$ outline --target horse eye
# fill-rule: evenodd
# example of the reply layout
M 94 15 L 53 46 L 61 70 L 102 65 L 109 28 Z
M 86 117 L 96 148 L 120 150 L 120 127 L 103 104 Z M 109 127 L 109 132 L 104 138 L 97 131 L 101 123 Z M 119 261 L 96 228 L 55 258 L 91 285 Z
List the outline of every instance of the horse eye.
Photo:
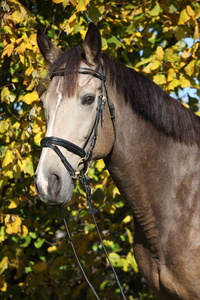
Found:
M 95 99 L 95 96 L 91 95 L 86 95 L 83 99 L 82 103 L 85 104 L 89 104 L 89 105 L 93 103 Z

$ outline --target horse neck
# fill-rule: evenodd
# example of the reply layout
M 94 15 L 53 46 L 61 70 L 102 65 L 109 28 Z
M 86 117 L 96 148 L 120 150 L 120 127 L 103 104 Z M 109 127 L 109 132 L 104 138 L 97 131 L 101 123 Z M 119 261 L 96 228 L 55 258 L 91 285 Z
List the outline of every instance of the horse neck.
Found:
M 129 104 L 124 104 L 124 100 L 116 97 L 116 120 L 117 136 L 116 143 L 111 156 L 105 160 L 108 169 L 115 183 L 119 189 L 124 199 L 132 210 L 136 222 L 141 225 L 146 233 L 146 240 L 150 239 L 153 249 L 158 242 L 158 231 L 169 222 L 169 217 L 166 218 L 168 211 L 171 218 L 175 218 L 173 214 L 170 210 L 172 206 L 175 207 L 175 196 L 183 183 L 187 182 L 191 184 L 189 177 L 195 166 L 200 174 L 200 167 L 197 158 L 199 158 L 199 150 L 196 145 L 188 146 L 174 141 L 172 137 L 167 137 L 156 128 L 152 124 L 136 114 L 133 111 Z M 183 193 L 181 201 L 186 201 L 183 196 L 184 192 Z M 177 211 L 183 209 L 177 206 Z M 157 226 L 161 221 L 162 219 L 162 224 Z M 176 207 L 173 213 L 176 214 Z

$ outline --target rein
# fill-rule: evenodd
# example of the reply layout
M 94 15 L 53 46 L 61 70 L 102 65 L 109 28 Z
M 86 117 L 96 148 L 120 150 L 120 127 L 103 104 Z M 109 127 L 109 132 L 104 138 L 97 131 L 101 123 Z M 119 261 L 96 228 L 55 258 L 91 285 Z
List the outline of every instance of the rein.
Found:
M 106 78 L 103 71 L 103 66 L 102 69 L 102 73 L 88 68 L 80 68 L 78 73 L 82 74 L 91 75 L 101 80 L 102 84 L 101 85 L 100 92 L 98 96 L 98 102 L 97 106 L 95 119 L 91 129 L 82 148 L 71 142 L 60 138 L 54 137 L 44 137 L 41 141 L 41 147 L 48 147 L 55 151 L 60 158 L 65 167 L 69 173 L 73 181 L 79 179 L 81 182 L 86 193 L 88 203 L 90 210 L 88 213 L 92 214 L 93 218 L 99 238 L 105 253 L 113 272 L 121 293 L 123 299 L 126 300 L 124 293 L 115 270 L 109 258 L 109 256 L 103 243 L 99 229 L 94 215 L 98 211 L 92 208 L 91 197 L 91 190 L 87 182 L 85 174 L 87 171 L 89 162 L 92 156 L 93 150 L 95 146 L 98 133 L 98 126 L 101 119 L 101 127 L 103 120 L 103 115 L 106 99 L 109 109 L 110 115 L 112 122 L 114 133 L 114 140 L 112 150 L 115 143 L 116 137 L 115 122 L 115 112 L 113 103 L 110 102 L 105 82 L 106 82 Z M 73 243 L 61 205 L 59 209 L 63 219 L 69 239 L 71 245 L 75 256 L 79 266 L 87 282 L 97 299 L 100 300 L 94 288 L 88 279 L 82 267 L 74 247 Z M 80 159 L 77 164 L 76 169 L 73 168 L 69 162 L 62 153 L 58 146 L 62 147 L 76 155 L 80 156 Z M 62 68 L 54 72 L 51 76 L 51 81 L 54 76 L 65 76 L 65 70 L 66 69 Z M 91 139 L 91 141 L 87 151 L 85 149 Z M 83 164 L 83 169 L 79 172 L 79 167 Z M 106 96 L 103 95 L 105 90 Z

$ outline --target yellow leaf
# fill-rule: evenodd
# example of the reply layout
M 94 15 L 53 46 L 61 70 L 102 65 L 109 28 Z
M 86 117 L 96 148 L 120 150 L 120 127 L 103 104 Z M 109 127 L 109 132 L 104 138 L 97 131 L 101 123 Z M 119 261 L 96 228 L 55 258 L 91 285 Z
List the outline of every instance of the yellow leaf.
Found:
M 8 130 L 9 126 L 9 123 L 7 121 L 3 120 L 1 121 L 0 122 L 0 133 L 4 133 Z
M 45 127 L 45 122 L 37 117 L 34 117 L 34 118 L 36 121 L 37 124 L 41 129 L 44 125 Z
M 99 172 L 103 172 L 101 171 L 105 168 L 105 164 L 103 160 L 103 159 L 99 160 L 98 160 L 95 165 L 95 167 Z
M 195 64 L 195 60 L 192 60 L 184 69 L 187 75 L 190 76 L 194 73 Z
M 30 194 L 36 196 L 37 194 L 35 188 L 35 186 L 34 185 L 30 185 Z
M 186 23 L 190 18 L 190 17 L 187 13 L 186 9 L 185 9 L 181 11 L 178 23 L 178 25 L 182 25 Z
M 32 75 L 31 74 L 34 70 L 33 66 L 31 66 L 25 71 L 25 75 L 30 76 L 28 75 Z
M 8 149 L 6 153 L 5 157 L 2 163 L 2 168 L 4 168 L 10 164 L 11 162 L 12 164 L 13 158 L 13 151 L 10 149 Z
M 80 0 L 77 6 L 76 7 L 77 12 L 84 11 L 88 10 L 87 9 L 87 6 L 90 1 L 91 0 Z
M 14 123 L 13 126 L 14 129 L 19 129 L 21 125 L 21 123 L 17 121 L 17 122 Z
M 153 80 L 156 84 L 161 85 L 166 83 L 166 79 L 164 75 L 158 74 L 154 76 L 153 79 Z
M 33 90 L 33 89 L 35 86 L 35 79 L 33 78 L 30 83 L 26 89 L 29 91 Z M 39 96 L 38 99 L 36 100 L 39 100 Z
M 21 161 L 22 161 L 22 159 L 21 155 L 18 150 L 19 149 L 16 149 L 14 150 L 16 154 L 18 159 Z
M 24 129 L 21 135 L 21 140 L 24 140 L 26 136 L 25 135 L 25 131 Z
M 190 5 L 187 5 L 186 8 L 187 14 L 194 19 L 195 19 L 195 13 L 193 9 L 192 9 Z
M 14 198 L 13 199 L 9 206 L 8 205 L 8 209 L 12 209 L 17 207 L 18 206 L 20 201 L 19 202 L 19 198 L 16 197 Z
M 16 215 L 15 220 L 12 224 L 12 231 L 13 233 L 17 233 L 21 231 L 21 224 L 22 222 L 19 216 L 17 216 Z
M 1 93 L 1 102 L 4 102 L 5 101 L 6 103 L 5 99 L 10 93 L 9 89 L 6 87 L 4 87 Z
M 117 196 L 115 195 L 120 195 L 120 193 L 117 187 L 115 186 L 113 189 L 113 197 Z
M 33 45 L 37 45 L 37 36 L 35 32 L 33 35 L 32 33 L 29 37 L 29 42 Z
M 76 19 L 76 12 L 69 18 L 68 23 L 70 27 L 73 27 L 74 22 Z
M 160 60 L 163 60 L 164 54 L 163 48 L 160 46 L 158 46 L 155 53 L 156 57 Z
M 54 245 L 55 246 L 50 246 L 47 250 L 47 252 L 52 253 L 52 252 L 56 252 L 57 251 L 57 247 Z
M 156 60 L 153 62 L 152 68 L 151 66 L 151 70 L 154 70 L 160 67 L 161 63 L 160 61 Z
M 19 55 L 20 60 L 22 64 L 25 64 L 25 59 L 24 55 Z
M 12 15 L 14 22 L 19 23 L 24 21 L 25 19 L 26 14 L 26 10 L 21 6 L 20 8 L 21 12 L 17 11 L 15 11 Z
M 2 292 L 6 292 L 7 290 L 7 282 L 3 279 L 1 283 L 0 284 L 0 289 Z
M 171 67 L 168 71 L 168 75 L 167 80 L 168 82 L 173 80 L 174 74 L 174 69 L 172 68 Z
M 8 264 L 9 260 L 7 256 L 3 257 L 3 258 L 0 263 L 0 275 L 8 268 Z
M 15 233 L 16 234 L 20 232 L 21 232 L 21 224 L 22 222 L 19 216 L 15 215 L 16 216 L 12 215 L 7 215 L 5 218 L 6 231 L 7 234 L 11 234 Z
M 53 0 L 53 3 L 58 4 L 63 2 L 65 0 Z
M 125 224 L 131 222 L 133 218 L 133 217 L 129 215 L 127 216 L 122 220 L 122 224 Z
M 14 50 L 14 43 L 11 43 L 7 45 L 4 49 L 2 56 L 2 59 L 6 54 L 9 58 L 10 55 L 11 57 L 11 55 Z
M 28 234 L 28 228 L 24 225 L 22 225 L 21 230 L 21 235 L 22 237 L 26 237 Z
M 19 11 L 15 11 L 12 15 L 13 21 L 17 23 L 22 22 L 23 22 L 24 18 L 23 13 L 22 15 Z
M 200 7 L 199 7 L 195 9 L 196 15 L 195 17 L 197 21 L 200 17 Z
M 168 85 L 167 88 L 167 90 L 174 90 L 174 88 L 178 86 L 179 84 L 180 86 L 180 81 L 179 80 L 174 78 Z
M 138 63 L 137 62 L 136 67 L 138 67 L 147 63 L 151 62 L 152 61 L 152 57 L 147 57 L 149 58 L 143 59 Z
M 183 76 L 182 76 L 180 80 L 181 88 L 185 88 L 186 87 L 191 86 L 191 82 Z
M 130 251 L 126 257 L 126 260 L 129 265 L 133 268 L 134 272 L 138 272 L 138 267 L 136 262 L 135 259 L 134 255 L 133 255 Z
M 36 145 L 40 146 L 40 142 L 41 140 L 44 136 L 44 132 L 41 132 L 41 131 L 34 136 L 34 141 Z
M 143 69 L 143 73 L 144 72 L 148 74 L 151 73 L 151 69 L 153 65 L 153 62 L 151 62 Z
M 25 52 L 26 50 L 26 46 L 25 42 L 20 42 L 22 43 L 18 46 L 17 50 L 18 54 L 21 54 Z
M 69 0 L 70 3 L 74 6 L 76 6 L 76 0 Z
M 133 236 L 130 230 L 131 229 L 128 229 L 127 227 L 125 228 L 129 241 L 130 244 L 133 244 Z
M 39 100 L 39 97 L 37 92 L 36 91 L 32 91 L 34 92 L 28 93 L 23 97 L 23 102 L 27 103 L 25 104 L 30 104 L 35 101 Z

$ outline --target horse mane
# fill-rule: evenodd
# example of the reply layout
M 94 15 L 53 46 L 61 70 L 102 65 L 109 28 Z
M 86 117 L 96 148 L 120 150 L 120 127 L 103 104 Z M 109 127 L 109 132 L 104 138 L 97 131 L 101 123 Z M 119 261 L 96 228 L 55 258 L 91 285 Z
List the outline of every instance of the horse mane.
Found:
M 104 53 L 100 56 L 103 61 L 104 71 L 111 84 L 116 86 L 117 92 L 121 94 L 124 99 L 125 103 L 130 103 L 133 111 L 144 119 L 150 122 L 160 131 L 167 136 L 172 138 L 177 141 L 189 145 L 196 144 L 200 147 L 200 118 L 197 116 L 190 110 L 186 108 L 180 103 L 171 97 L 152 81 L 147 77 L 117 61 L 108 55 Z M 67 50 L 59 56 L 52 66 L 49 75 L 51 78 L 51 75 L 61 68 L 65 67 L 65 77 L 67 77 L 64 88 L 68 96 L 73 95 L 76 89 L 78 73 L 81 61 L 85 62 L 84 57 L 84 53 L 82 49 L 78 47 L 74 47 Z M 100 67 L 98 64 L 97 69 Z
M 200 118 L 176 100 L 171 97 L 152 81 L 147 77 L 133 69 L 129 68 L 105 54 L 102 54 L 103 63 L 107 77 L 109 73 L 111 83 L 115 85 L 118 92 L 124 95 L 125 103 L 129 102 L 134 112 L 146 120 L 151 122 L 157 129 L 169 137 L 171 136 L 174 140 L 184 143 L 188 145 L 196 144 L 200 147 Z

